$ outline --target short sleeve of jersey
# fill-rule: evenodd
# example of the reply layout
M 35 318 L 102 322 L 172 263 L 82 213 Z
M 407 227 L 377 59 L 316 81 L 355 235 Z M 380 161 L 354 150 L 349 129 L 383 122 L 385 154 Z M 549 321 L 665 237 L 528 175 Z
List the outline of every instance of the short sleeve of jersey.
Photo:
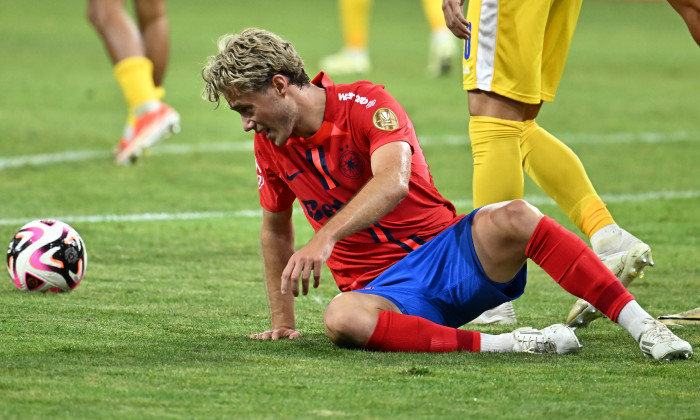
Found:
M 256 166 L 258 187 L 261 206 L 268 211 L 277 212 L 286 210 L 291 207 L 296 197 L 292 191 L 281 177 L 284 176 L 280 172 L 272 157 L 275 155 L 266 149 L 270 147 L 269 142 L 264 141 L 261 135 L 256 134 L 254 139 L 255 159 Z
M 399 141 L 404 141 L 410 144 L 413 150 L 417 144 L 417 141 L 412 123 L 404 109 L 382 86 L 369 84 L 357 88 L 357 98 L 350 110 L 350 119 L 355 130 L 364 137 L 369 139 L 369 147 L 367 151 L 370 155 L 378 148 L 388 143 Z

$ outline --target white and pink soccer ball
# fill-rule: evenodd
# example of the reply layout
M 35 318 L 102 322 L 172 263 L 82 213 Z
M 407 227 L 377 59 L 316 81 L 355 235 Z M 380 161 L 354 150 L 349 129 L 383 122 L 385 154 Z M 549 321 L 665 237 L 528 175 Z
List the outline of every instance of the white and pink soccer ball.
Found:
M 75 288 L 80 283 L 84 276 L 87 263 L 87 255 L 84 243 L 78 233 L 70 226 L 63 222 L 55 220 L 34 220 L 23 226 L 15 235 L 9 245 L 7 253 L 7 263 L 8 271 L 15 285 L 23 291 L 60 292 L 68 292 Z

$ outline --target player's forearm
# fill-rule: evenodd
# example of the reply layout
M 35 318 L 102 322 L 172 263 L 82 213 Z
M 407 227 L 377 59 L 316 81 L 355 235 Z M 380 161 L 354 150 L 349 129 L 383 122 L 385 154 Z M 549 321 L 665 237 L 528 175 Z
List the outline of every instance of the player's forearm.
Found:
M 398 173 L 386 171 L 379 174 L 370 179 L 360 191 L 318 231 L 317 236 L 325 236 L 331 239 L 334 243 L 363 229 L 368 227 L 395 208 L 398 203 L 408 194 L 408 178 Z
M 261 242 L 264 270 L 264 278 L 265 286 L 271 318 L 271 329 L 283 327 L 294 329 L 295 325 L 294 302 L 292 295 L 282 295 L 280 291 L 281 275 L 289 259 L 294 252 L 294 232 L 290 216 L 289 220 L 283 223 L 276 223 L 280 220 L 270 222 L 269 216 L 274 218 L 267 213 L 263 218 L 263 225 L 261 231 Z
M 408 143 L 398 141 L 383 145 L 376 149 L 372 155 L 371 162 L 373 176 L 354 197 L 319 230 L 316 236 L 324 236 L 330 239 L 334 243 L 369 226 L 394 209 L 401 200 L 408 195 L 411 170 L 412 151 Z

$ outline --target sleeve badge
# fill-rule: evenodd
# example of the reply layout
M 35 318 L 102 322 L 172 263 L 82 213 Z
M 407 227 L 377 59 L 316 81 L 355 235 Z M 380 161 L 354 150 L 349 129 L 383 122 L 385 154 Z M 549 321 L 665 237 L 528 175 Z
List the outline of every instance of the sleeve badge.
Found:
M 396 130 L 399 126 L 398 120 L 396 116 L 391 109 L 387 108 L 380 108 L 373 114 L 373 123 L 375 127 L 381 130 L 386 131 L 391 131 Z

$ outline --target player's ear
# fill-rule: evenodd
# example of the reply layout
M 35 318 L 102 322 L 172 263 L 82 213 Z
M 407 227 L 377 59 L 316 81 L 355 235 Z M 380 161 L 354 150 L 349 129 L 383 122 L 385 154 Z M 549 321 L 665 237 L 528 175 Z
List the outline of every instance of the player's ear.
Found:
M 271 83 L 272 87 L 275 93 L 281 96 L 285 96 L 287 91 L 288 81 L 286 77 L 279 74 L 273 76 Z

